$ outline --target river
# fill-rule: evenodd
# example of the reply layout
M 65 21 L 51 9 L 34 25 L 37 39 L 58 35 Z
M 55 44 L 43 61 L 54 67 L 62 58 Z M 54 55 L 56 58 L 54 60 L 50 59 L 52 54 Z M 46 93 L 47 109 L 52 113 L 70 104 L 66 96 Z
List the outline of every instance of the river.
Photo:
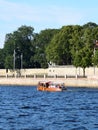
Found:
M 98 89 L 86 88 L 75 88 L 69 87 L 66 91 L 62 92 L 41 92 L 36 90 L 36 87 L 32 86 L 0 86 L 0 130 L 98 130 Z

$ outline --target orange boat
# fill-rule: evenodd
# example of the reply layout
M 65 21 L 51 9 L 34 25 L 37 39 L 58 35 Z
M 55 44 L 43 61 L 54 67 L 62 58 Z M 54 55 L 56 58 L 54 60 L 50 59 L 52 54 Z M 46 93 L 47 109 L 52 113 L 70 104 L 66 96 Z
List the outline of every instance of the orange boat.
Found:
M 65 88 L 64 83 L 56 83 L 49 81 L 48 82 L 44 81 L 40 81 L 38 84 L 37 90 L 41 91 L 45 91 L 54 92 L 66 90 L 66 86 Z

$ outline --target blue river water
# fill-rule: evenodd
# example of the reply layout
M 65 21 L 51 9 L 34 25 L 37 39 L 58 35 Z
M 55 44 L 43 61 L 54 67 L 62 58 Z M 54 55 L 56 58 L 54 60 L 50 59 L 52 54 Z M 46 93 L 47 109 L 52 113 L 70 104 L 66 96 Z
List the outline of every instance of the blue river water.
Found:
M 62 92 L 41 92 L 36 90 L 36 87 L 32 86 L 33 87 L 27 86 L 0 86 L 0 130 L 98 130 L 98 89 L 84 88 L 68 88 L 66 91 Z

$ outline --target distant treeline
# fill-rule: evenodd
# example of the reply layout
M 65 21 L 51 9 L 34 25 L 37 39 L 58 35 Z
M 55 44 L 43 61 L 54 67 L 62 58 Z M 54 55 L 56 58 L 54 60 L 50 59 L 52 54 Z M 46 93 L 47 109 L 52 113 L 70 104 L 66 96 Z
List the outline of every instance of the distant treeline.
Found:
M 98 65 L 98 53 L 97 49 L 98 31 L 98 26 L 96 23 L 88 22 L 89 23 L 82 25 L 84 26 L 76 25 L 71 25 L 63 26 L 62 28 L 58 29 L 46 29 L 39 32 L 41 33 L 34 33 L 34 28 L 30 26 L 25 26 L 25 25 L 20 27 L 15 31 L 6 35 L 5 38 L 4 48 L 0 50 L 0 68 L 12 69 L 29 68 L 47 68 L 49 63 L 50 64 L 54 63 L 57 65 L 74 65 L 77 67 L 82 67 L 83 69 L 84 75 L 85 73 L 85 69 L 86 67 Z

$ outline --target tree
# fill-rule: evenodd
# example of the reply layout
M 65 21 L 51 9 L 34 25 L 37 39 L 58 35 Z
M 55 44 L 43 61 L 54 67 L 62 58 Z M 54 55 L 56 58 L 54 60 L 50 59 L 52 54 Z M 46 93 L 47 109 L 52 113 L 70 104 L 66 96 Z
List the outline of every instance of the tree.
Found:
M 93 37 L 92 33 L 91 33 L 93 29 L 91 28 L 87 28 L 85 29 L 80 27 L 80 32 L 79 30 L 77 34 L 77 31 L 75 35 L 75 33 L 73 33 L 74 35 L 71 40 L 72 43 L 71 44 L 74 42 L 74 44 L 72 48 L 71 49 L 72 57 L 73 61 L 73 65 L 77 67 L 75 68 L 79 67 L 82 67 L 83 69 L 83 76 L 85 76 L 85 68 L 90 66 L 92 65 L 92 61 L 93 47 Z
M 5 58 L 4 49 L 0 49 L 0 69 L 4 69 L 4 65 L 5 61 L 4 62 Z
M 14 51 L 15 49 L 15 58 L 16 64 L 15 68 L 19 69 L 21 68 L 20 65 L 21 55 L 23 55 L 23 67 L 26 68 L 31 68 L 32 66 L 31 62 L 30 61 L 31 56 L 34 54 L 33 51 L 32 47 L 33 33 L 34 29 L 32 27 L 28 26 L 22 26 L 20 27 L 19 27 L 17 31 L 15 31 L 12 33 L 6 35 L 6 41 L 5 39 L 4 50 L 7 58 L 7 56 L 13 56 Z M 4 61 L 7 62 L 9 58 L 6 60 Z M 7 68 L 11 67 L 11 65 L 8 65 L 10 66 Z M 11 64 L 10 61 L 8 62 L 10 63 L 8 64 Z
M 79 49 L 80 51 L 82 47 L 83 48 L 84 45 L 82 35 L 82 29 L 84 28 L 80 27 L 82 26 L 77 25 L 73 26 L 72 30 L 73 28 L 72 37 L 70 40 L 70 48 L 71 56 L 72 60 L 71 58 L 72 62 L 70 62 L 76 66 L 77 68 L 79 65 L 78 66 L 79 62 L 77 61 L 81 59 L 78 59 L 80 54 L 79 53 Z
M 45 51 L 47 46 L 49 45 L 52 38 L 58 31 L 57 29 L 47 29 L 40 32 L 40 33 L 36 35 L 34 40 L 35 52 L 34 57 L 31 58 L 34 60 L 35 67 L 39 68 L 42 67 L 40 68 L 44 68 L 48 67 L 47 59 L 46 58 L 46 52 Z
M 92 22 L 89 22 L 85 24 L 84 23 L 83 28 L 87 29 L 85 28 L 96 28 L 98 25 L 97 24 Z
M 81 65 L 79 66 L 83 68 L 83 75 L 85 78 L 85 68 L 91 66 L 92 64 L 92 53 L 90 49 L 91 48 L 85 47 L 81 49 L 80 52 L 81 59 L 79 64 Z
M 44 68 L 48 67 L 48 64 L 50 61 L 58 65 L 74 65 L 77 67 L 82 67 L 85 71 L 85 68 L 91 65 L 92 65 L 91 60 L 92 57 L 95 44 L 95 41 L 98 40 L 98 25 L 94 23 L 90 22 L 82 26 L 78 25 L 72 25 L 64 26 L 60 29 L 47 29 L 43 30 L 38 34 L 39 33 L 34 33 L 34 28 L 29 26 L 22 26 L 12 33 L 6 34 L 6 37 L 4 46 L 3 50 L 0 50 L 0 55 L 2 55 L 0 61 L 0 66 L 1 68 L 5 67 L 14 69 L 13 68 L 12 66 L 11 57 L 14 61 L 13 53 L 15 52 L 15 68 L 20 69 L 21 67 L 21 56 L 23 56 L 22 59 L 23 68 Z M 93 64 L 97 60 L 93 58 Z M 90 59 L 89 63 L 88 59 Z
M 9 55 L 5 58 L 5 68 L 8 69 L 12 69 L 13 67 L 13 57 Z
M 46 53 L 48 62 L 50 62 L 50 61 L 57 64 L 58 65 L 66 65 L 71 64 L 71 59 L 70 48 L 70 44 L 69 40 L 71 39 L 72 27 L 73 26 L 65 26 L 61 28 L 59 32 L 55 35 L 54 36 L 50 43 L 46 49 Z

